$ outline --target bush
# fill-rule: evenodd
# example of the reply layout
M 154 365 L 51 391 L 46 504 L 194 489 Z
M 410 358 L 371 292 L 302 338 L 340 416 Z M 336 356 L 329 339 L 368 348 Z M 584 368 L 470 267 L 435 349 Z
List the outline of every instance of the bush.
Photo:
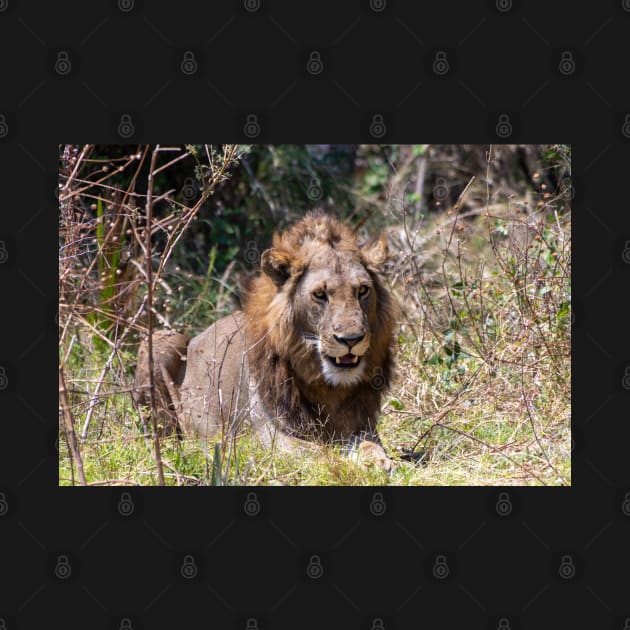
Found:
M 326 484 L 570 484 L 570 222 L 571 178 L 570 147 L 563 145 L 482 147 L 471 145 L 372 145 L 120 147 L 64 145 L 60 150 L 60 378 L 67 396 L 62 398 L 60 482 L 102 484 Z M 386 446 L 399 463 L 391 476 L 361 469 L 330 447 L 319 457 L 307 460 L 264 453 L 248 439 L 201 445 L 171 437 L 156 439 L 149 415 L 134 407 L 130 392 L 138 342 L 149 328 L 164 327 L 195 334 L 238 306 L 243 278 L 255 270 L 260 252 L 269 244 L 272 233 L 316 206 L 335 213 L 365 235 L 384 228 L 392 251 L 386 278 L 403 308 L 398 337 L 398 378 L 385 407 L 380 429 Z

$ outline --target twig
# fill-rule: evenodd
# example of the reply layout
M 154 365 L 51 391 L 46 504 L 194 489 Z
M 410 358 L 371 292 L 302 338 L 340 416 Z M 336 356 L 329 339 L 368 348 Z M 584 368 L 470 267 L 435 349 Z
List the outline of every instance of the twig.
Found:
M 419 436 L 411 450 L 415 451 L 416 449 L 428 434 L 435 428 L 439 426 L 443 427 L 448 426 L 442 423 L 442 420 L 450 414 L 455 404 L 462 395 L 467 392 L 472 384 L 476 379 L 480 372 L 483 366 L 483 363 L 481 363 L 465 384 L 460 389 L 455 395 L 447 404 L 446 408 L 440 412 L 435 422 L 424 432 Z
M 190 155 L 187 151 L 163 165 L 158 168 L 158 169 L 152 174 L 155 175 L 177 162 L 183 159 L 184 159 Z M 174 149 L 175 150 L 179 150 L 179 147 Z M 166 149 L 161 149 L 164 150 Z
M 546 482 L 524 465 L 521 464 L 509 455 L 505 454 L 501 449 L 490 444 L 462 430 L 449 425 L 441 424 L 443 425 L 432 425 L 431 430 L 437 426 L 440 426 L 445 429 L 452 431 L 477 443 L 487 448 L 492 451 L 501 455 L 525 473 L 526 476 L 530 475 L 544 486 L 548 485 Z
M 531 400 L 529 400 L 525 389 L 525 385 L 524 362 L 521 366 L 521 386 L 522 398 L 532 430 L 535 440 L 539 447 L 548 465 L 565 484 L 566 486 L 566 480 L 563 476 L 552 463 L 540 439 L 536 430 L 535 422 L 530 409 Z
M 68 400 L 65 379 L 63 373 L 63 366 L 60 362 L 59 367 L 59 392 L 63 413 L 67 440 L 69 444 L 75 461 L 77 466 L 77 471 L 81 485 L 87 485 L 86 479 L 84 473 L 83 464 L 74 429 L 72 414 Z
M 83 148 L 80 155 L 77 159 L 73 170 L 62 189 L 64 190 L 68 189 L 74 178 L 78 170 L 81 165 L 86 154 L 88 150 L 92 145 L 85 144 Z
M 455 219 L 452 225 L 446 249 L 449 250 L 456 227 L 457 223 L 457 219 L 459 215 L 463 199 L 466 194 L 475 180 L 475 176 L 472 176 L 462 192 L 461 193 L 453 207 L 455 211 Z
M 417 197 L 416 207 L 415 208 L 414 221 L 416 222 L 420 220 L 422 214 L 423 202 L 423 195 L 427 161 L 425 153 L 420 156 L 416 178 L 415 190 L 414 191 Z
M 155 395 L 154 370 L 154 363 L 152 337 L 153 313 L 152 314 L 153 298 L 151 244 L 151 228 L 153 204 L 153 179 L 156 161 L 159 149 L 157 144 L 152 154 L 148 179 L 148 184 L 146 210 L 146 249 L 147 253 L 146 262 L 147 294 L 147 321 L 148 343 L 148 365 L 150 389 L 150 404 L 152 420 L 154 451 L 158 477 L 158 485 L 165 486 L 164 473 L 161 458 L 160 444 L 157 427 L 157 413 Z

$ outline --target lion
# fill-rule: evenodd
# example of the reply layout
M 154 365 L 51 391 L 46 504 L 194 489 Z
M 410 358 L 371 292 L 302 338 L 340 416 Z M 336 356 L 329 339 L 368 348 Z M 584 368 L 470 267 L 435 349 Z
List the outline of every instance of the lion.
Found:
M 362 246 L 350 227 L 330 216 L 317 212 L 308 214 L 284 232 L 273 235 L 273 247 L 261 253 L 261 273 L 246 286 L 243 309 L 221 319 L 189 342 L 185 358 L 182 352 L 182 337 L 160 331 L 153 336 L 154 378 L 164 418 L 174 420 L 185 435 L 205 439 L 237 431 L 246 423 L 265 446 L 291 452 L 312 448 L 313 444 L 340 443 L 348 454 L 389 471 L 392 463 L 382 446 L 376 427 L 383 393 L 391 382 L 394 362 L 393 333 L 397 310 L 392 297 L 379 278 L 379 271 L 388 254 L 385 236 Z M 135 391 L 148 391 L 148 359 L 145 340 L 139 353 Z

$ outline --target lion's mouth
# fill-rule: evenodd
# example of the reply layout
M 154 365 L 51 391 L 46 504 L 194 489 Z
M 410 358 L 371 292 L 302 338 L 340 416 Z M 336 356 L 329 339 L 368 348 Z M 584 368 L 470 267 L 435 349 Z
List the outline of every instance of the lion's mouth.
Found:
M 327 358 L 335 367 L 348 368 L 353 368 L 359 365 L 361 357 L 353 354 L 349 353 L 338 357 L 327 356 Z

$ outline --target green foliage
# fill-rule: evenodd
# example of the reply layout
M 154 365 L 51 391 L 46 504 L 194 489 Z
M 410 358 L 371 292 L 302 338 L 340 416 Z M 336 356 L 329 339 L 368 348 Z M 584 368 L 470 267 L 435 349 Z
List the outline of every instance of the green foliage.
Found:
M 554 144 L 552 145 L 543 145 L 541 152 L 541 156 L 546 167 L 562 171 L 562 175 L 566 174 L 571 175 L 571 145 L 561 144 Z
M 161 440 L 167 485 L 447 485 L 570 484 L 570 206 L 561 184 L 571 176 L 570 146 L 500 147 L 501 159 L 486 162 L 487 147 L 440 145 L 387 146 L 261 145 L 239 147 L 230 170 L 217 169 L 224 155 L 220 146 L 187 145 L 178 162 L 156 174 L 152 266 L 160 281 L 154 289 L 155 311 L 162 317 L 152 323 L 195 334 L 238 307 L 239 287 L 246 275 L 256 271 L 260 254 L 271 242 L 272 233 L 316 206 L 332 212 L 358 227 L 362 236 L 386 228 L 392 252 L 386 275 L 403 310 L 396 336 L 398 347 L 398 378 L 385 403 L 379 431 L 396 464 L 391 474 L 352 462 L 335 446 L 301 456 L 269 453 L 247 435 L 200 443 L 171 436 Z M 79 303 L 84 320 L 72 313 L 68 335 L 61 345 L 76 425 L 83 428 L 89 413 L 93 416 L 81 448 L 88 482 L 95 484 L 156 484 L 157 478 L 151 443 L 141 435 L 142 423 L 129 395 L 138 337 L 122 337 L 131 316 L 146 296 L 143 252 L 147 159 L 139 170 L 134 190 L 139 203 L 118 205 L 109 195 L 110 187 L 123 192 L 132 184 L 136 160 L 122 172 L 114 169 L 127 158 L 131 148 L 96 147 L 95 170 L 111 159 L 108 185 L 76 198 L 73 213 L 83 213 L 92 238 L 82 260 L 82 272 L 97 257 L 90 276 L 81 276 L 90 290 Z M 111 213 L 119 211 L 134 231 L 121 230 L 116 240 L 107 237 Z M 60 484 L 71 484 L 71 463 L 61 434 Z M 437 206 L 433 189 L 438 176 L 445 181 L 449 197 Z M 457 212 L 448 211 L 473 174 L 476 179 Z M 402 452 L 425 450 L 424 465 L 403 459 Z M 209 191 L 190 224 L 184 228 L 188 210 Z M 134 331 L 143 331 L 143 317 L 134 322 Z M 192 179 L 194 195 L 183 189 Z M 138 266 L 124 265 L 130 255 Z

